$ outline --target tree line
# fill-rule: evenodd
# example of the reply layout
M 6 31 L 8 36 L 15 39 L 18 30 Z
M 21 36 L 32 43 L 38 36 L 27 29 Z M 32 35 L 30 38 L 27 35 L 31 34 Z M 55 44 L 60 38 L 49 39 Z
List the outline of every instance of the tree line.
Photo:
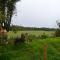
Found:
M 27 27 L 15 25 L 13 25 L 10 27 L 10 31 L 20 31 L 18 30 L 22 31 L 23 29 L 23 31 L 28 30 L 35 30 L 38 31 L 36 30 L 41 31 L 39 30 L 48 31 L 56 31 L 56 28 L 49 28 L 43 27 L 39 28 L 35 27 Z

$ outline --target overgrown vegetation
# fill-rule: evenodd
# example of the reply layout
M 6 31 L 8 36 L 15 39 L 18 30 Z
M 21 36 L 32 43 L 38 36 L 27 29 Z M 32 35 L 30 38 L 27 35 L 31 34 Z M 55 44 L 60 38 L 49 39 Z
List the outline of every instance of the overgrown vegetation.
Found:
M 44 44 L 47 44 L 48 45 L 47 50 L 47 60 L 60 60 L 60 38 L 48 38 L 43 40 L 41 39 L 37 39 L 39 40 L 35 39 L 29 44 L 24 43 L 17 46 L 13 45 L 1 46 L 0 45 L 0 49 L 3 49 L 1 50 L 0 51 L 1 54 L 0 55 L 0 60 L 18 60 L 16 59 L 21 60 L 29 60 L 33 59 L 40 60 L 38 59 L 43 60 L 44 58 Z
M 0 46 L 0 51 L 1 55 L 0 56 L 0 60 L 18 60 L 16 59 L 21 60 L 29 60 L 34 59 L 39 60 L 37 59 L 43 60 L 44 56 L 44 44 L 47 44 L 48 48 L 47 49 L 47 60 L 54 60 L 52 59 L 56 60 L 60 60 L 60 50 L 59 52 L 60 48 L 60 38 L 55 38 L 57 37 L 51 38 L 50 35 L 51 37 L 53 33 L 56 33 L 52 31 L 51 32 L 49 31 L 34 31 L 36 32 L 32 31 L 19 31 L 15 33 L 12 31 L 11 31 L 7 34 L 9 35 L 8 38 L 8 44 L 3 46 Z
M 55 33 L 56 38 L 57 37 L 60 37 L 60 29 L 57 29 Z
M 60 22 L 57 21 L 57 24 L 59 28 L 58 27 L 55 33 L 55 36 L 58 37 L 60 37 Z

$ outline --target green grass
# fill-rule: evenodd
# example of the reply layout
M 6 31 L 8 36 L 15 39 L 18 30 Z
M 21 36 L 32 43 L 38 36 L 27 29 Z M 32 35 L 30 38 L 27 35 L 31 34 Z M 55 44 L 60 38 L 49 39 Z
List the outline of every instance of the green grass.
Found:
M 38 59 L 43 60 L 44 60 L 44 47 L 46 43 L 47 45 L 47 60 L 60 60 L 60 37 L 56 38 L 55 36 L 55 38 L 51 38 L 41 39 L 33 39 L 31 43 L 30 41 L 30 44 L 23 44 L 16 46 L 12 45 L 12 44 L 5 46 L 0 46 L 0 60 L 40 60 Z M 44 32 L 48 35 L 50 35 L 54 33 L 53 31 L 18 31 L 17 33 L 11 32 L 8 33 L 9 36 L 7 37 L 10 37 L 10 41 L 14 40 L 12 39 L 14 38 L 21 35 L 21 33 L 28 33 L 34 35 L 39 35 L 43 33 Z
M 42 33 L 47 33 L 45 34 L 52 36 L 50 35 L 54 34 L 54 31 L 18 31 L 15 33 L 10 31 L 8 34 L 8 38 L 13 38 L 11 37 L 15 38 L 13 37 L 18 37 L 22 34 L 20 33 L 26 33 L 38 36 L 39 35 L 44 34 Z
M 37 53 L 39 48 L 40 48 L 40 50 L 41 54 L 40 52 L 41 58 L 40 56 L 41 60 L 43 60 L 43 56 L 44 58 L 43 54 L 44 50 L 43 52 L 44 48 L 44 45 L 47 44 L 48 45 L 47 52 L 47 60 L 60 60 L 60 38 L 47 38 L 49 39 L 39 40 L 38 41 L 36 40 L 32 43 L 32 47 L 33 45 L 34 49 L 37 49 Z
M 3 49 L 1 53 L 0 55 L 0 60 L 9 60 L 9 59 L 12 60 L 33 60 L 34 57 L 34 60 L 39 60 L 40 57 L 40 59 L 41 60 L 43 60 L 44 56 L 44 45 L 47 44 L 48 45 L 47 50 L 47 60 L 60 60 L 60 38 L 48 38 L 46 39 L 37 39 L 39 40 L 36 39 L 32 41 L 29 45 L 27 44 L 22 44 L 18 46 L 11 45 L 5 46 L 3 46 L 3 48 L 0 46 L 0 50 Z M 40 56 L 39 55 L 40 52 Z M 3 52 L 3 55 L 2 53 Z M 2 54 L 2 57 L 1 55 Z M 5 59 L 3 59 L 3 58 L 4 58 Z

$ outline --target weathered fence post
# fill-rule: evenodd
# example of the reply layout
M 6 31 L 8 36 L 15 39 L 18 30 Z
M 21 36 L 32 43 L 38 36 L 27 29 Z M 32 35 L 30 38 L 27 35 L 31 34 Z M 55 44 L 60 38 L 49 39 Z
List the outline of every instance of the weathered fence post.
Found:
M 44 60 L 47 60 L 47 44 L 44 44 Z

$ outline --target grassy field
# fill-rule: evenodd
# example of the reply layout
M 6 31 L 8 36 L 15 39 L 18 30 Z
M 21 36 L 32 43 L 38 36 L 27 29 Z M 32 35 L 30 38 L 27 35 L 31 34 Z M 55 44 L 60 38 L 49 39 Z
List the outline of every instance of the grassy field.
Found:
M 26 33 L 34 35 L 40 35 L 44 33 L 51 36 L 53 33 L 54 35 L 54 31 L 18 31 L 15 33 L 10 31 L 8 34 L 9 36 L 8 35 L 9 39 L 11 37 L 16 37 L 21 35 L 21 33 Z
M 23 44 L 18 46 L 15 46 L 14 45 L 12 46 L 12 45 L 8 45 L 8 46 L 3 47 L 2 49 L 4 50 L 2 52 L 3 52 L 2 56 L 0 57 L 0 60 L 9 60 L 10 59 L 10 60 L 33 60 L 34 59 L 34 60 L 39 60 L 40 59 L 40 60 L 44 60 L 44 45 L 47 44 L 47 60 L 60 60 L 60 38 L 47 38 L 47 39 L 43 39 L 42 41 L 40 38 L 39 40 L 34 40 L 29 45 L 28 44 Z M 1 48 L 1 46 L 0 47 Z M 0 55 L 1 55 L 1 54 Z M 2 59 L 3 58 L 3 59 Z
M 46 60 L 60 60 L 60 37 L 56 38 L 51 38 L 41 39 L 37 39 L 31 40 L 33 41 L 28 44 L 24 43 L 26 44 L 22 44 L 17 46 L 13 45 L 1 46 L 0 47 L 0 52 L 1 52 L 0 56 L 0 60 L 44 60 L 44 51 L 45 45 L 47 45 L 46 52 Z M 13 36 L 14 37 L 19 36 L 22 32 L 26 33 L 27 32 L 30 34 L 38 35 L 44 33 L 42 32 L 46 32 L 45 33 L 50 35 L 51 34 L 55 32 L 48 31 L 50 32 L 46 31 L 19 31 L 17 33 L 11 32 L 8 33 L 10 38 L 11 37 Z

